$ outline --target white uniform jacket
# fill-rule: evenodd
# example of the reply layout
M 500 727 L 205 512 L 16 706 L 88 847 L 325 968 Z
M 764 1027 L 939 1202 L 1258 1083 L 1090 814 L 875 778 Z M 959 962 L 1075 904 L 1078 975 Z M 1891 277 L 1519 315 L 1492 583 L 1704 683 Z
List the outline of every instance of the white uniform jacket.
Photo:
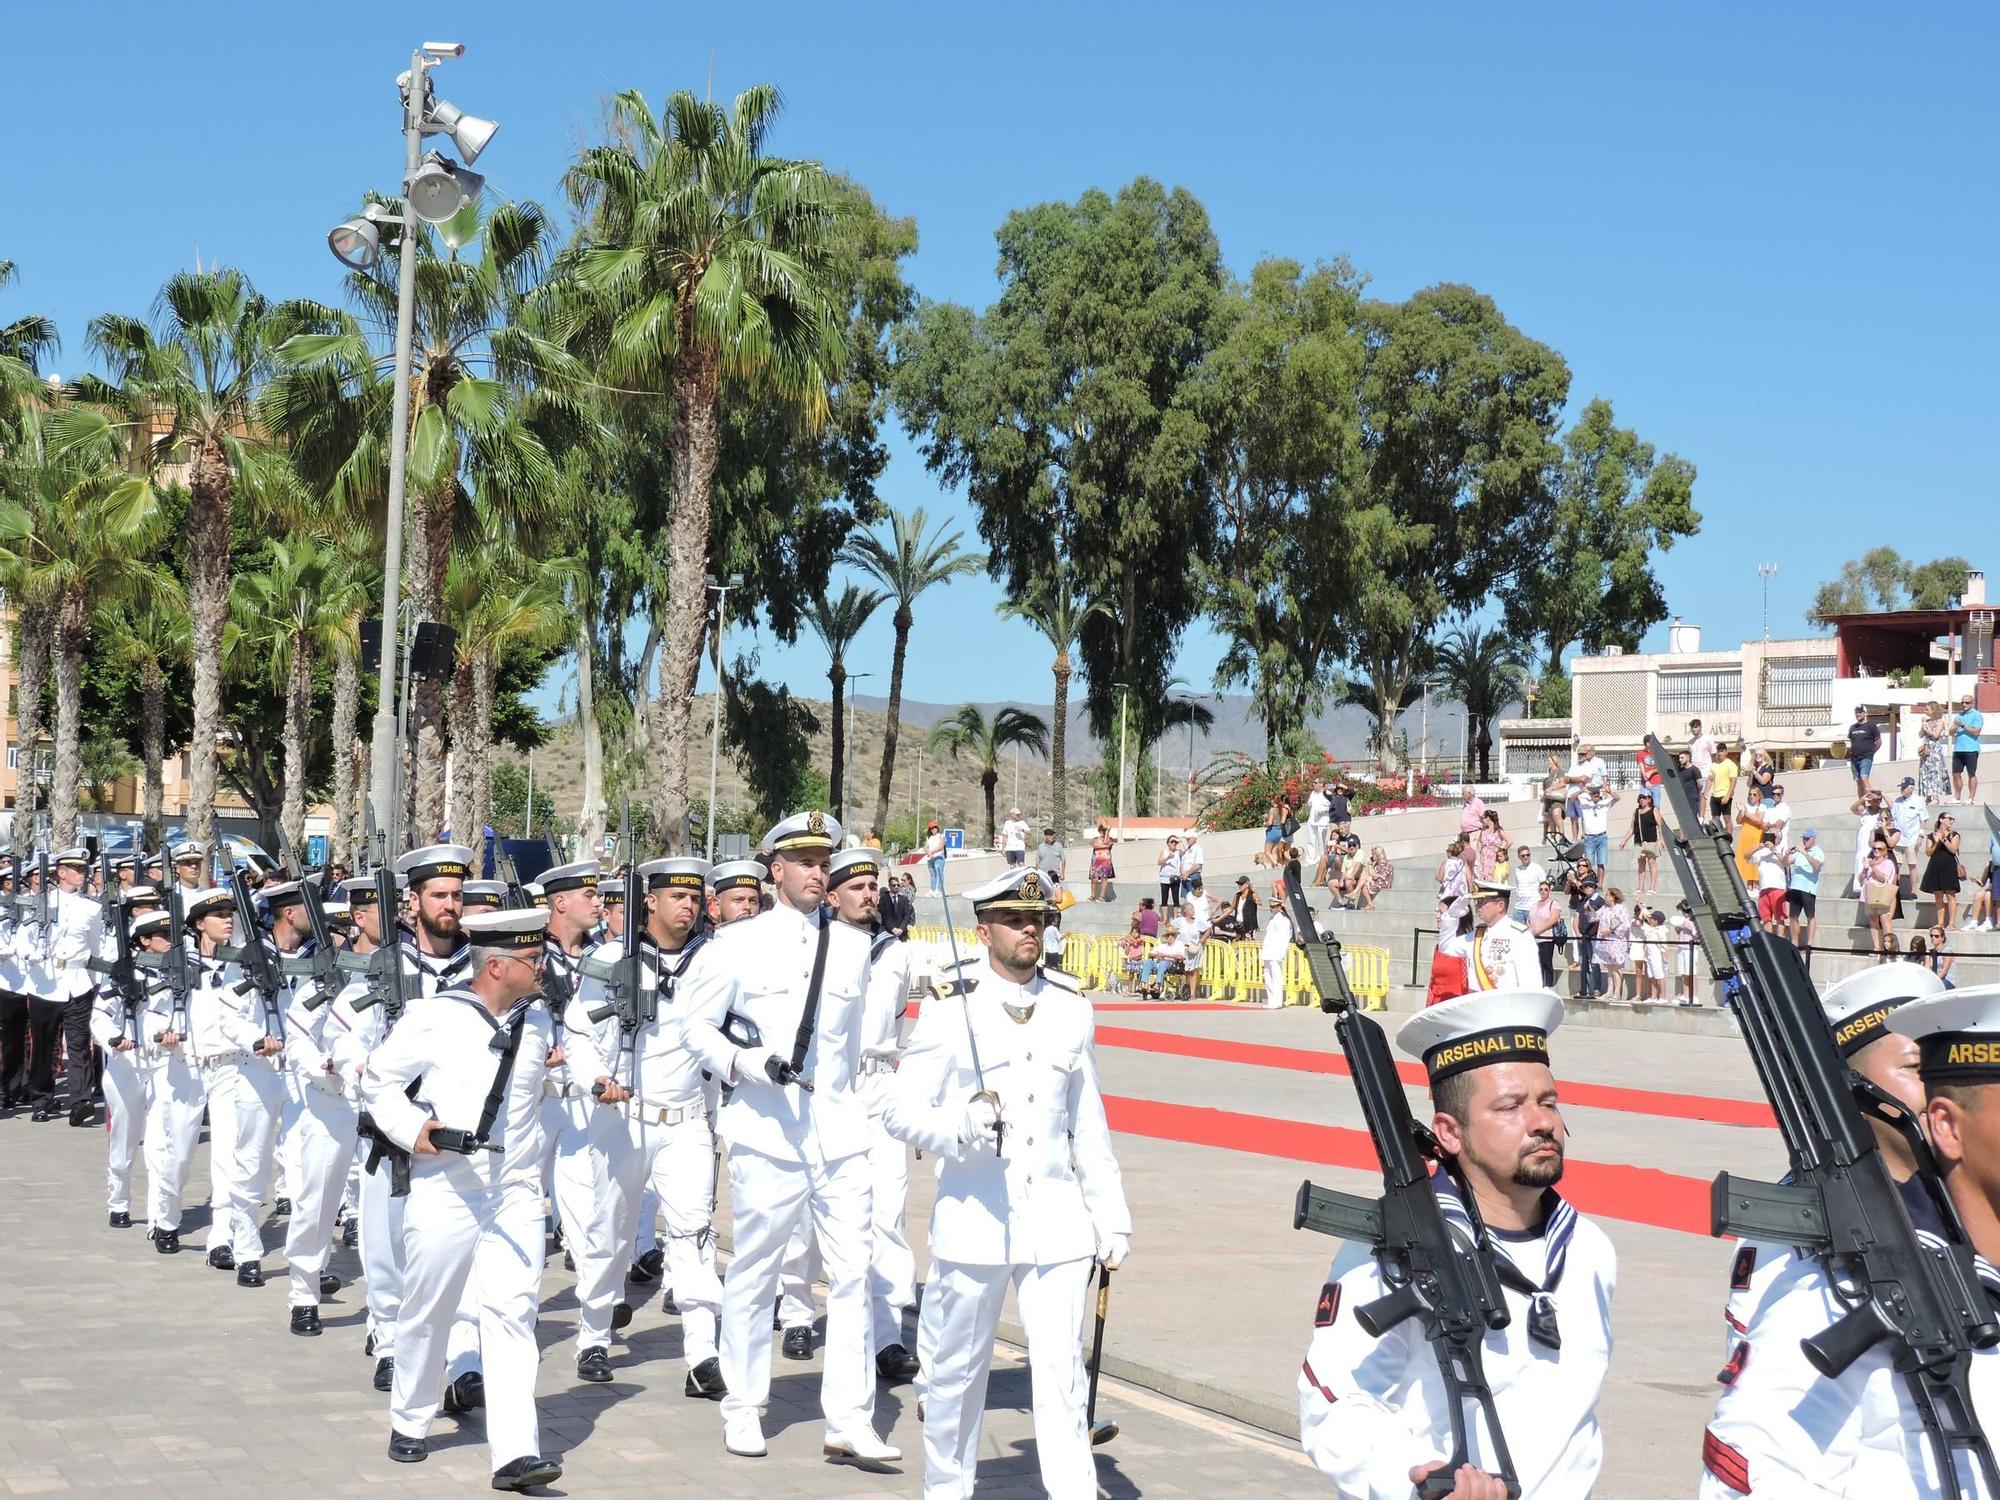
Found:
M 781 901 L 768 911 L 719 928 L 695 960 L 686 979 L 687 1039 L 694 1052 L 724 1085 L 736 1085 L 718 1112 L 717 1131 L 727 1144 L 785 1161 L 807 1161 L 807 1134 L 816 1138 L 818 1156 L 832 1162 L 869 1149 L 867 1112 L 857 1091 L 869 960 L 869 935 L 822 913 L 804 915 Z M 829 923 L 828 950 L 813 1037 L 803 1069 L 814 1090 L 775 1086 L 765 1077 L 758 1059 L 764 1049 L 790 1059 L 803 1015 L 821 922 Z M 749 1020 L 762 1036 L 761 1049 L 739 1048 L 722 1030 L 731 1014 Z
M 269 1024 L 262 997 L 234 962 L 222 962 L 197 954 L 190 961 L 195 980 L 189 996 L 190 1053 L 198 1064 L 240 1053 L 249 1054 L 266 1035 L 281 1035 L 279 1026 Z
M 302 975 L 289 981 L 281 1001 L 284 1043 L 283 1065 L 300 1082 L 339 1096 L 347 1092 L 332 1045 L 344 1033 L 331 1019 L 331 1002 L 315 1006 L 308 1005 L 320 992 L 319 980 L 309 975 Z M 301 957 L 309 955 L 311 939 L 307 945 L 287 957 Z
M 939 996 L 925 1002 L 895 1077 L 883 1122 L 891 1135 L 942 1160 L 929 1240 L 936 1259 L 971 1265 L 1049 1265 L 1092 1256 L 1111 1234 L 1131 1234 L 1131 1223 L 1095 1071 L 1093 1011 L 1067 974 L 1038 970 L 1024 986 L 1002 977 L 981 955 L 946 976 Z M 969 1103 L 982 1086 L 967 1036 L 975 1039 L 985 1087 L 999 1096 L 1002 1125 L 1001 1154 L 963 1139 Z M 1014 1020 L 1002 1005 L 1034 1008 L 1025 1021 Z
M 1747 1494 L 1781 1500 L 1927 1500 L 1942 1495 L 1938 1467 L 1914 1405 L 1884 1346 L 1867 1351 L 1837 1379 L 1822 1377 L 1807 1361 L 1800 1342 L 1825 1331 L 1845 1313 L 1818 1258 L 1764 1242 L 1746 1241 L 1735 1250 L 1728 1310 L 1729 1354 L 1719 1378 L 1724 1389 L 1704 1436 L 1699 1494 L 1703 1500 L 1727 1500 Z M 1971 1381 L 1975 1411 L 1990 1438 L 2000 1433 L 2000 1350 L 1974 1354 Z M 1966 1496 L 1993 1499 L 1962 1461 L 1959 1474 Z M 2000 1290 L 2000 1275 L 1982 1260 L 1977 1265 L 1990 1297 Z
M 1448 1458 L 1451 1428 L 1437 1361 L 1416 1318 L 1405 1321 L 1376 1340 L 1359 1324 L 1354 1311 L 1387 1294 L 1379 1266 L 1370 1248 L 1349 1243 L 1337 1255 L 1316 1307 L 1315 1327 L 1298 1383 L 1302 1446 L 1345 1500 L 1411 1500 L 1411 1468 Z M 1483 1339 L 1483 1364 L 1523 1496 L 1539 1500 L 1584 1500 L 1592 1494 L 1603 1459 L 1597 1409 L 1611 1353 L 1610 1310 L 1615 1284 L 1615 1252 L 1607 1236 L 1593 1222 L 1577 1214 L 1563 1272 L 1553 1294 L 1561 1345 L 1556 1352 L 1530 1338 L 1530 1297 L 1510 1286 L 1505 1289 L 1510 1324 Z M 1495 1234 L 1496 1241 L 1530 1280 L 1545 1281 L 1546 1236 L 1514 1239 Z M 1467 1406 L 1471 1461 L 1490 1473 L 1496 1466 L 1492 1446 Z
M 709 942 L 703 938 L 693 952 L 664 953 L 647 937 L 640 938 L 640 987 L 643 995 L 659 992 L 656 1019 L 633 1035 L 631 1058 L 626 1058 L 620 1024 L 615 1016 L 593 1023 L 588 1012 L 605 1002 L 608 992 L 605 980 L 583 973 L 564 1016 L 566 1054 L 571 1075 L 586 1092 L 600 1077 L 609 1077 L 629 1089 L 642 1104 L 681 1108 L 703 1097 L 702 1064 L 687 1043 L 686 980 Z M 625 956 L 622 941 L 608 941 L 587 956 L 594 963 L 617 964 Z
M 1502 989 L 1533 989 L 1542 987 L 1536 942 L 1526 927 L 1506 916 L 1487 927 L 1475 928 L 1470 934 L 1453 934 L 1439 941 L 1438 950 L 1465 960 L 1468 983 L 1474 991 Z
M 477 997 L 463 990 L 442 992 L 423 1004 L 412 1006 L 369 1058 L 362 1080 L 362 1101 L 380 1130 L 407 1151 L 430 1119 L 467 1132 L 477 1131 L 485 1101 L 496 1077 L 511 1020 L 496 1020 Z M 456 1186 L 469 1190 L 521 1186 L 540 1192 L 544 1141 L 539 1110 L 554 1028 L 538 996 L 531 996 L 513 1012 L 524 1018 L 520 1043 L 488 1139 L 499 1151 L 412 1155 L 412 1177 L 448 1173 Z M 414 1101 L 405 1091 L 421 1078 Z
M 48 949 L 53 998 L 68 1000 L 90 993 L 97 983 L 87 966 L 88 959 L 96 954 L 104 934 L 101 909 L 97 900 L 77 893 L 57 892 L 51 896 Z
M 880 1118 L 888 1103 L 900 1048 L 900 1024 L 908 1010 L 913 970 L 911 946 L 885 931 L 871 937 L 869 976 L 864 1004 L 860 1087 L 871 1117 Z

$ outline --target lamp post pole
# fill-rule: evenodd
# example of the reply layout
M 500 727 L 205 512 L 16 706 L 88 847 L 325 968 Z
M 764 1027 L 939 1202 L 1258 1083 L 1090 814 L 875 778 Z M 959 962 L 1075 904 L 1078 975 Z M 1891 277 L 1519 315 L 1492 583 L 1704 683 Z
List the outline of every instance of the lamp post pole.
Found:
M 1780 567 L 1775 563 L 1759 563 L 1756 568 L 1762 582 L 1762 612 L 1763 616 L 1762 635 L 1765 644 L 1769 644 L 1769 620 L 1768 603 L 1770 579 L 1778 573 Z
M 401 798 L 398 794 L 396 768 L 401 743 L 397 732 L 395 640 L 400 637 L 401 575 L 406 487 L 418 223 L 410 207 L 408 184 L 420 164 L 427 58 L 420 49 L 412 54 L 404 103 L 406 151 L 392 399 L 381 639 L 377 705 L 372 728 L 370 797 L 377 826 L 386 841 L 380 857 L 392 861 L 400 851 Z
M 707 587 L 716 594 L 715 652 L 714 656 L 716 676 L 711 735 L 711 762 L 705 822 L 707 826 L 706 857 L 710 865 L 714 862 L 717 818 L 716 809 L 720 722 L 723 693 L 723 635 L 726 619 L 725 608 L 727 591 L 741 584 L 741 575 L 732 575 L 728 583 L 720 583 L 711 576 L 706 581 Z
M 1129 691 L 1127 684 L 1117 683 L 1120 693 L 1118 786 L 1117 791 L 1117 811 L 1119 827 L 1119 838 L 1122 845 L 1125 837 L 1125 767 L 1127 743 L 1127 706 Z
M 851 768 L 853 733 L 854 683 L 875 675 L 871 672 L 850 673 L 846 679 L 846 691 L 842 707 L 845 720 L 843 739 L 843 763 L 841 769 L 842 795 L 838 817 L 844 828 L 849 832 L 847 803 L 851 793 Z

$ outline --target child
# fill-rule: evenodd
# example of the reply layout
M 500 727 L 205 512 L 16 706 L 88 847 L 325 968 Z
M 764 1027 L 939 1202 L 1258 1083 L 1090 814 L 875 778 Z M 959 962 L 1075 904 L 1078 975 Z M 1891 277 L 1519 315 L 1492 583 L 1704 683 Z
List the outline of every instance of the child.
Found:
M 1668 977 L 1671 972 L 1673 933 L 1668 927 L 1664 913 L 1655 907 L 1647 911 L 1644 930 L 1645 946 L 1644 952 L 1645 978 L 1642 983 L 1645 992 L 1642 996 L 1658 1003 L 1669 1003 Z
M 1682 988 L 1681 1004 L 1691 1006 L 1700 1004 L 1696 992 L 1695 969 L 1697 946 L 1696 933 L 1689 903 L 1685 899 L 1678 903 L 1672 927 L 1675 956 L 1676 973 Z

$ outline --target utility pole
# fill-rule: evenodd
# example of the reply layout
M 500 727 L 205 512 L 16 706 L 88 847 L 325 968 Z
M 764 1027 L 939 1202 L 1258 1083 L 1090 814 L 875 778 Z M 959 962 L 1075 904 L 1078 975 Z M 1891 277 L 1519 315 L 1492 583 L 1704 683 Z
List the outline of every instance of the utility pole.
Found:
M 1126 683 L 1116 683 L 1121 695 L 1119 725 L 1119 756 L 1117 798 L 1117 815 L 1119 827 L 1119 838 L 1121 845 L 1125 837 L 1125 766 L 1127 746 L 1127 707 L 1129 688 Z
M 1768 645 L 1770 639 L 1769 630 L 1769 609 L 1768 604 L 1770 579 L 1778 573 L 1779 565 L 1773 562 L 1757 564 L 1757 571 L 1762 582 L 1763 610 L 1763 618 L 1762 635 L 1764 643 Z
M 711 761 L 706 816 L 706 858 L 712 865 L 714 861 L 717 821 L 716 810 L 720 723 L 724 689 L 722 672 L 726 593 L 742 584 L 741 575 L 732 575 L 727 583 L 720 583 L 712 575 L 705 579 L 706 588 L 716 595 L 714 667 L 716 676 L 711 735 Z

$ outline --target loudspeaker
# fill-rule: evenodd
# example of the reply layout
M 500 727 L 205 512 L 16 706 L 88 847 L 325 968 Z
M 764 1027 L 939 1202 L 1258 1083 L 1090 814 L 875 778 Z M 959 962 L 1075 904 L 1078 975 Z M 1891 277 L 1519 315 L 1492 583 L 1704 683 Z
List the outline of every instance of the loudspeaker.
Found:
M 361 659 L 364 669 L 371 674 L 379 673 L 381 661 L 381 642 L 382 634 L 381 621 L 378 617 L 365 619 L 359 625 L 359 635 Z
M 411 652 L 410 668 L 413 676 L 438 679 L 448 678 L 452 673 L 456 635 L 452 628 L 437 622 L 423 621 L 417 624 Z

